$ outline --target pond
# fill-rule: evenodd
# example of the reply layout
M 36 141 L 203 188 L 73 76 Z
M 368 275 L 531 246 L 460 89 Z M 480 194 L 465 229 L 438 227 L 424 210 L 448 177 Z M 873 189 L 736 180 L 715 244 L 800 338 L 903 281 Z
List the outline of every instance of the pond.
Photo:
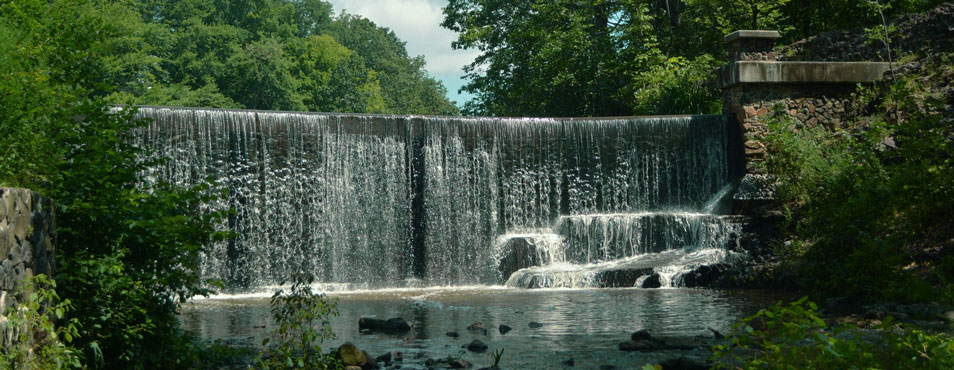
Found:
M 402 369 L 424 368 L 425 359 L 451 356 L 464 359 L 479 368 L 493 364 L 491 350 L 504 349 L 500 367 L 510 369 L 543 369 L 563 367 L 566 360 L 573 358 L 577 368 L 597 368 L 603 364 L 622 368 L 638 368 L 649 362 L 655 363 L 673 357 L 707 358 L 708 349 L 662 351 L 645 353 L 620 351 L 617 346 L 638 329 L 648 329 L 655 337 L 713 337 L 709 328 L 726 333 L 734 321 L 786 297 L 776 292 L 744 290 L 660 289 L 510 289 L 502 287 L 460 287 L 447 288 L 400 289 L 333 293 L 329 297 L 337 300 L 341 315 L 329 320 L 338 338 L 325 343 L 324 348 L 336 347 L 345 342 L 351 342 L 375 357 L 395 350 L 403 353 Z M 274 327 L 271 321 L 267 294 L 213 296 L 208 299 L 199 299 L 183 306 L 181 318 L 183 325 L 205 339 L 226 339 L 258 344 Z M 399 335 L 360 333 L 357 327 L 360 317 L 390 318 L 402 317 L 414 327 L 410 332 Z M 486 353 L 474 353 L 461 347 L 478 338 L 491 348 Z M 475 322 L 482 322 L 487 332 L 470 331 L 465 328 Z M 512 331 L 502 335 L 497 328 L 502 324 L 512 327 Z M 447 332 L 458 332 L 460 337 L 449 337 Z M 531 322 L 543 324 L 536 328 L 529 327 Z

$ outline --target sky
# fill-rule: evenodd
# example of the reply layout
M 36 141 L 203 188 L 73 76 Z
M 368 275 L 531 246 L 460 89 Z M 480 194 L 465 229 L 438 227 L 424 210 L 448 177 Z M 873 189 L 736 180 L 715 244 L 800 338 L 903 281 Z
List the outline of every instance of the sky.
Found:
M 448 91 L 448 97 L 460 106 L 472 97 L 468 94 L 459 94 L 458 90 L 466 81 L 462 79 L 463 74 L 462 67 L 472 62 L 480 52 L 476 50 L 453 50 L 450 43 L 458 38 L 455 32 L 440 27 L 443 17 L 442 8 L 447 4 L 447 0 L 328 0 L 334 7 L 335 15 L 344 10 L 351 14 L 360 15 L 374 22 L 379 26 L 388 27 L 402 40 L 406 42 L 406 47 L 409 55 L 414 56 L 423 55 L 427 63 L 425 69 L 434 77 L 442 82 Z

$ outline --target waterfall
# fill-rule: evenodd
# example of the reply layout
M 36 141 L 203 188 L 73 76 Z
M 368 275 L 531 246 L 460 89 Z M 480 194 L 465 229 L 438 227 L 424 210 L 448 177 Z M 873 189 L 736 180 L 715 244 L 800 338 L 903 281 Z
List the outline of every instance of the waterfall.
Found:
M 169 159 L 146 172 L 143 181 L 166 181 L 186 186 L 209 179 L 228 194 L 206 210 L 234 210 L 223 227 L 236 232 L 237 238 L 216 244 L 203 258 L 201 275 L 223 280 L 231 290 L 248 290 L 279 283 L 293 272 L 310 271 L 323 283 L 353 288 L 487 284 L 499 284 L 508 278 L 500 272 L 500 262 L 510 250 L 521 249 L 537 257 L 522 259 L 532 264 L 592 264 L 673 250 L 725 248 L 736 229 L 722 216 L 712 215 L 712 199 L 732 184 L 728 167 L 727 120 L 724 116 L 690 116 L 602 119 L 557 119 L 384 116 L 151 107 L 142 107 L 137 114 L 151 123 L 136 132 L 134 141 Z

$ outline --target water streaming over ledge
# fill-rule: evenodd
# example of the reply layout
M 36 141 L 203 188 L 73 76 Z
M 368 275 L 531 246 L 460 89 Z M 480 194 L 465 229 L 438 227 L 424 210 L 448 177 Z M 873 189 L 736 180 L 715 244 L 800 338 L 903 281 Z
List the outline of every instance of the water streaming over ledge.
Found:
M 737 231 L 734 219 L 714 215 L 713 199 L 721 198 L 733 180 L 729 173 L 726 117 L 696 116 L 595 119 L 464 118 L 356 115 L 145 107 L 137 114 L 153 121 L 136 135 L 136 142 L 172 159 L 147 173 L 145 178 L 190 185 L 211 177 L 229 195 L 209 208 L 235 210 L 225 226 L 238 234 L 236 239 L 218 244 L 203 258 L 202 276 L 223 279 L 232 290 L 239 291 L 276 284 L 295 271 L 311 271 L 324 283 L 360 288 L 500 284 L 507 279 L 499 270 L 509 235 L 536 235 L 546 241 L 548 257 L 537 264 L 575 263 L 581 266 L 676 250 L 689 254 L 704 249 L 725 249 Z

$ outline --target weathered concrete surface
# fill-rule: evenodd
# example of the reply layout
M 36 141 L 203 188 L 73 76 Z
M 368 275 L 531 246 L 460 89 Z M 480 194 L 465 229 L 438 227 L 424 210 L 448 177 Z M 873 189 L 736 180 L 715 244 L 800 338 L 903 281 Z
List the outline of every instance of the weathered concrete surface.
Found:
M 54 273 L 55 253 L 55 220 L 53 203 L 32 190 L 15 188 L 0 188 L 0 259 L 0 310 L 1 315 L 8 307 L 14 306 L 23 298 L 16 294 L 17 286 L 24 280 L 39 274 L 44 274 L 52 277 Z M 0 315 L 0 347 L 11 345 L 14 328 L 8 328 L 6 318 Z
M 718 83 L 719 87 L 724 89 L 740 84 L 803 84 L 810 83 L 843 84 L 868 83 L 880 80 L 889 69 L 889 64 L 882 62 L 790 62 L 768 61 L 737 61 L 721 68 Z
M 729 60 L 733 62 L 743 60 L 775 60 L 775 55 L 774 48 L 775 42 L 780 36 L 777 31 L 757 30 L 740 30 L 727 35 L 724 40 L 729 53 Z
M 751 40 L 766 39 L 774 41 L 780 38 L 780 32 L 773 30 L 738 30 L 725 36 L 723 40 L 724 43 L 728 44 L 742 40 Z

